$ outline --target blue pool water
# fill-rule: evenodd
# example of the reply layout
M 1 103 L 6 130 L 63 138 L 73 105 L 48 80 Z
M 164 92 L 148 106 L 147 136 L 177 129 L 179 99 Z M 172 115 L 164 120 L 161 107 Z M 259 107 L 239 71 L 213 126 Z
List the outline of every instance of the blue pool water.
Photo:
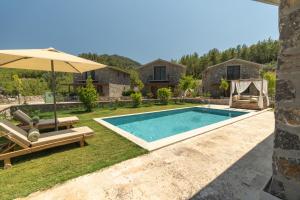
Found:
M 141 114 L 119 117 L 107 118 L 103 120 L 134 135 L 148 142 L 152 142 L 161 139 L 188 131 L 202 127 L 222 121 L 245 114 L 247 112 L 242 112 L 223 110 L 193 107 L 194 108 L 190 108 L 174 110 L 158 112 Z

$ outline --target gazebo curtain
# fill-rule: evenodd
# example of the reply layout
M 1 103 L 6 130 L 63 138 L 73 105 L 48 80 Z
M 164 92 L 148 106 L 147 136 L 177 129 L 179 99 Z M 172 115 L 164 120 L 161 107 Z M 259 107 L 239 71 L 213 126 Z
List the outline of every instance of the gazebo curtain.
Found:
M 247 89 L 250 85 L 252 82 L 253 81 L 237 81 L 236 83 L 236 87 L 238 95 L 240 96 L 240 94 L 247 90 Z
M 247 90 L 251 84 L 252 82 L 259 92 L 259 97 L 258 104 L 259 108 L 263 109 L 263 95 L 265 95 L 267 100 L 267 106 L 269 106 L 268 89 L 268 84 L 267 80 L 259 80 L 255 81 L 247 80 L 240 80 L 236 81 L 231 81 L 231 88 L 229 105 L 231 108 L 232 104 L 232 96 L 235 91 L 235 89 L 240 97 L 240 94 Z
M 267 80 L 262 80 L 264 81 L 253 81 L 254 84 L 257 89 L 259 90 L 260 94 L 258 104 L 260 108 L 263 108 L 263 95 L 267 96 L 266 97 L 267 102 L 267 106 L 269 106 L 268 88 L 268 84 Z
M 229 105 L 231 108 L 232 104 L 232 96 L 235 90 L 235 87 L 236 85 L 234 81 L 231 81 L 231 87 L 230 96 Z
M 270 104 L 270 101 L 268 95 L 268 81 L 267 80 L 263 80 L 263 93 L 266 97 L 267 102 L 267 106 L 271 105 Z

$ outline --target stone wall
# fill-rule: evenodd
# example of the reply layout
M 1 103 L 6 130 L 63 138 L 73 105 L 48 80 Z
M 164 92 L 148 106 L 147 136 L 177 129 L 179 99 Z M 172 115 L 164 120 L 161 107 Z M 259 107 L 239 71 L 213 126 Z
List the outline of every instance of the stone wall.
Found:
M 129 74 L 117 69 L 110 67 L 106 67 L 96 70 L 95 71 L 95 81 L 96 81 L 101 84 L 107 84 L 111 83 L 116 84 L 130 85 L 130 76 Z M 74 82 L 77 82 L 81 80 L 85 80 L 86 79 L 85 74 L 74 74 Z
M 154 79 L 154 66 L 166 66 L 166 74 L 168 82 L 172 85 L 176 85 L 178 84 L 180 79 L 186 72 L 186 67 L 176 64 L 162 60 L 158 60 L 147 64 L 140 68 L 139 69 L 140 78 L 144 84 L 150 83 L 149 82 L 149 81 Z
M 102 93 L 100 95 L 105 97 L 109 97 L 109 84 L 106 84 L 102 86 Z
M 102 95 L 114 98 L 123 96 L 122 95 L 123 90 L 124 92 L 124 88 L 129 88 L 130 84 L 130 74 L 117 69 L 113 67 L 108 67 L 100 69 L 99 69 L 95 71 L 95 84 L 102 88 Z M 79 81 L 85 80 L 85 78 L 86 78 L 84 74 L 74 74 L 74 83 L 76 83 Z
M 185 98 L 183 101 L 187 103 L 203 104 L 207 104 L 228 105 L 229 103 L 229 99 L 217 99 L 197 98 Z M 30 104 L 28 105 L 15 105 L 11 106 L 11 110 L 21 109 L 26 110 L 38 110 L 42 112 L 48 112 L 53 110 L 53 104 Z M 78 108 L 84 105 L 80 102 L 71 102 L 65 103 L 67 102 L 63 103 L 57 103 L 57 110 L 63 110 L 75 108 Z M 98 101 L 98 105 L 101 107 L 113 105 L 116 101 L 112 99 L 108 100 L 104 100 Z M 131 105 L 132 103 L 131 99 L 126 100 L 120 99 L 122 100 L 118 100 L 118 104 L 123 105 Z M 143 99 L 143 103 L 147 104 L 148 103 L 157 103 L 160 101 L 157 99 Z M 174 98 L 171 100 L 178 102 L 182 100 L 181 98 Z
M 99 81 L 98 82 L 98 83 L 105 84 L 115 84 L 130 85 L 130 75 L 121 71 L 107 67 L 99 70 L 96 70 L 95 75 L 95 80 Z
M 29 96 L 23 97 L 25 96 L 20 96 L 20 103 L 23 104 L 24 102 L 29 103 L 42 103 L 44 102 L 44 98 L 41 94 L 40 96 Z M 0 104 L 18 104 L 19 102 L 19 101 L 18 97 L 9 97 L 1 95 L 0 96 Z
M 274 195 L 282 199 L 295 200 L 300 200 L 300 0 L 281 0 L 280 11 L 280 35 L 281 49 L 278 62 L 277 79 L 277 89 L 276 94 L 275 117 L 276 121 L 273 160 L 273 175 L 269 191 Z
M 122 96 L 123 91 L 129 90 L 130 89 L 130 85 L 126 85 L 116 84 L 110 83 L 109 86 L 109 94 L 108 96 L 112 98 L 117 98 Z
M 42 112 L 49 112 L 53 111 L 53 104 L 30 104 L 26 105 L 25 104 L 21 105 L 12 105 L 10 108 L 11 111 L 13 111 L 17 109 L 26 110 L 38 110 Z M 69 109 L 78 108 L 82 107 L 84 105 L 80 102 L 67 102 L 69 103 L 63 102 L 65 103 L 57 103 L 57 110 L 65 110 Z M 116 103 L 116 101 L 112 99 L 110 100 L 104 101 L 106 100 L 98 101 L 98 106 L 100 107 L 109 106 L 113 106 L 114 103 Z M 118 100 L 118 104 L 123 105 L 131 105 L 133 101 L 129 100 Z M 160 100 L 154 99 L 143 99 L 143 103 L 158 103 L 159 101 Z
M 164 60 L 159 59 L 145 65 L 138 69 L 139 71 L 140 78 L 144 84 L 145 88 L 144 86 L 142 93 L 145 95 L 150 92 L 156 97 L 157 89 L 165 87 L 170 88 L 173 90 L 178 84 L 181 77 L 186 74 L 186 68 L 185 66 L 169 62 Z M 153 81 L 154 77 L 154 67 L 157 66 L 165 66 L 166 68 L 166 79 L 168 80 L 158 81 Z
M 231 66 L 238 65 L 240 66 L 240 75 L 241 79 L 257 79 L 261 76 L 259 76 L 259 72 L 261 68 L 262 65 L 255 63 L 242 60 L 238 59 L 233 59 L 226 62 L 207 68 L 203 73 L 202 86 L 203 84 L 203 92 L 207 93 L 208 91 L 214 97 L 220 97 L 224 92 L 219 89 L 221 78 L 227 79 L 227 66 Z M 255 95 L 258 93 L 254 90 L 250 90 L 250 94 Z
M 229 105 L 229 99 L 227 98 L 222 99 L 218 99 L 202 98 L 186 98 L 183 100 L 187 103 L 193 103 L 208 104 L 223 105 Z

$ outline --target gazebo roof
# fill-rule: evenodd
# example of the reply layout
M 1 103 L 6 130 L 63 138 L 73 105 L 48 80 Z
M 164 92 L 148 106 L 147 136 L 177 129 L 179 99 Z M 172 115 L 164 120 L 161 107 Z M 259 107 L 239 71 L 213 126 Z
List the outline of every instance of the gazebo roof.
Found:
M 281 0 L 255 0 L 257 1 L 270 4 L 275 5 L 279 5 L 280 1 Z

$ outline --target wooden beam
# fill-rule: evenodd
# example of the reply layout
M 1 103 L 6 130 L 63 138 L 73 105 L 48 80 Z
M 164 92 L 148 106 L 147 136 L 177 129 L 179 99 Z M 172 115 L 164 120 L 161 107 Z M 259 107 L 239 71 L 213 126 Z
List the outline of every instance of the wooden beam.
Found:
M 256 0 L 256 1 L 269 4 L 277 6 L 280 4 L 280 0 Z
M 28 149 L 23 149 L 7 153 L 3 154 L 0 155 L 0 160 L 10 159 L 11 158 L 27 154 L 43 150 L 55 147 L 60 146 L 77 142 L 81 142 L 82 141 L 84 137 L 82 136 L 78 136 L 80 137 L 76 137 L 69 139 L 63 140 L 56 142 L 46 144 L 34 147 L 26 148 Z
M 12 166 L 10 158 L 6 158 L 8 159 L 4 159 L 4 169 L 8 169 L 12 167 Z

